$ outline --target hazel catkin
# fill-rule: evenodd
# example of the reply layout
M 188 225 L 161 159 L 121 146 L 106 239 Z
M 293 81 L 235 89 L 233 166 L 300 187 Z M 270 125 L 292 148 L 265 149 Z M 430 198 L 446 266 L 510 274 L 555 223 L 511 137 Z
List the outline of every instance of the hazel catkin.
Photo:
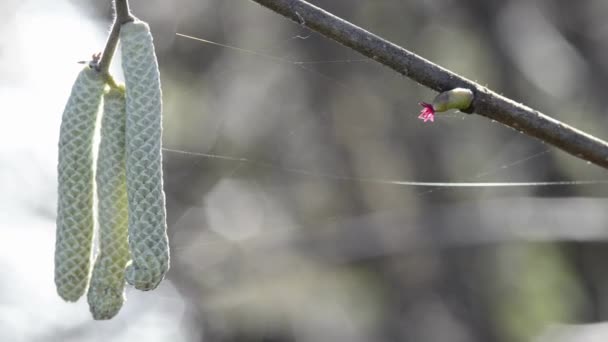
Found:
M 92 243 L 94 225 L 93 208 L 93 139 L 98 112 L 105 84 L 103 77 L 90 66 L 86 66 L 79 74 L 73 86 L 62 116 L 58 149 L 58 208 L 56 222 L 55 273 L 54 277 L 57 290 L 60 297 L 67 301 L 76 301 L 83 295 L 88 286 L 90 271 Z
M 126 129 L 126 176 L 128 192 L 129 214 L 129 243 L 132 260 L 126 268 L 126 281 L 140 290 L 151 290 L 157 287 L 163 278 L 169 267 L 169 250 L 166 222 L 165 197 L 163 189 L 161 147 L 162 127 L 162 106 L 159 70 L 149 26 L 141 20 L 124 24 L 120 31 L 122 63 L 126 84 L 126 110 L 127 114 Z
M 124 87 L 112 87 L 104 94 L 103 103 L 103 114 L 101 122 L 99 151 L 97 160 L 96 179 L 98 204 L 97 208 L 99 249 L 94 265 L 87 297 L 91 313 L 95 319 L 110 319 L 117 314 L 125 300 L 125 267 L 130 257 L 128 242 L 128 211 L 125 160 L 125 135 L 126 115 Z

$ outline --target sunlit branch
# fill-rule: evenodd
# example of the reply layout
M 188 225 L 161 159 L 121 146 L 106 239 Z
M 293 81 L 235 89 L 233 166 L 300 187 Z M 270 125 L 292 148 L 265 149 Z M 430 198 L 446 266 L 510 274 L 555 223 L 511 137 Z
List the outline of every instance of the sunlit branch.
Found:
M 473 112 L 504 124 L 516 130 L 537 138 L 577 157 L 608 169 L 608 143 L 530 108 L 498 94 L 485 87 L 437 65 L 405 49 L 363 29 L 303 0 L 252 0 L 294 21 L 299 24 L 336 41 L 364 55 L 433 90 L 441 92 L 460 87 L 471 89 L 475 95 L 471 108 L 466 112 Z
M 127 22 L 135 20 L 131 14 L 129 8 L 128 0 L 114 0 L 115 19 L 100 61 L 97 69 L 102 73 L 107 74 L 118 43 L 120 30 L 121 25 Z

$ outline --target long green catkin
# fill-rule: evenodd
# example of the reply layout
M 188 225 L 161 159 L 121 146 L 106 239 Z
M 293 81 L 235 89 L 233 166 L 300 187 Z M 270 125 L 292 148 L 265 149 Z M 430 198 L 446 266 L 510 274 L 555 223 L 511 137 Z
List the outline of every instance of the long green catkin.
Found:
M 124 87 L 113 87 L 104 94 L 103 107 L 103 114 L 100 133 L 101 137 L 98 154 L 96 178 L 98 203 L 99 251 L 94 265 L 90 284 L 87 296 L 90 309 L 94 319 L 98 320 L 109 319 L 115 316 L 121 308 L 125 300 L 125 267 L 130 258 L 128 242 L 128 211 L 125 160 L 125 135 L 126 115 Z
M 63 114 L 60 131 L 58 161 L 58 203 L 55 260 L 55 283 L 59 296 L 67 301 L 77 301 L 87 289 L 90 273 L 91 255 L 94 224 L 93 211 L 93 138 L 97 116 L 105 84 L 104 80 L 99 72 L 87 66 L 79 74 L 74 84 Z
M 169 250 L 166 221 L 165 196 L 163 190 L 161 148 L 162 126 L 162 109 L 160 77 L 151 33 L 148 24 L 139 21 L 124 24 L 120 31 L 122 63 L 126 84 L 126 106 L 127 110 L 126 139 L 127 161 L 126 159 L 129 212 L 129 242 L 132 260 L 126 270 L 126 281 L 140 290 L 151 290 L 157 287 L 169 268 Z

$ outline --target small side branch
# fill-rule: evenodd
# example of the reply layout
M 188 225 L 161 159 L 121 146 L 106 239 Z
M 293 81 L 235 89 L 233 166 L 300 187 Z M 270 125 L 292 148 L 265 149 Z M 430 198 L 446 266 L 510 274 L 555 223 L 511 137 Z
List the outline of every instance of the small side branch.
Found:
M 475 95 L 470 111 L 502 123 L 516 130 L 539 139 L 577 157 L 608 169 L 608 143 L 530 108 L 498 94 L 487 88 L 439 66 L 399 46 L 390 42 L 303 0 L 252 0 L 300 24 L 358 52 L 431 89 L 441 92 L 460 87 L 470 89 Z
M 110 65 L 118 43 L 121 24 L 135 20 L 130 12 L 129 7 L 128 0 L 114 0 L 115 19 L 100 61 L 98 65 L 98 70 L 102 73 L 107 75 L 109 70 Z

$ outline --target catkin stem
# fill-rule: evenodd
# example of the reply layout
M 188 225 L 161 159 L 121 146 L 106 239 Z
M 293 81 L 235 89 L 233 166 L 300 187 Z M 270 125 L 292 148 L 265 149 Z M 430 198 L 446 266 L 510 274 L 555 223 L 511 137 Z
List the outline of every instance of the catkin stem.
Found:
M 134 20 L 134 18 L 130 12 L 129 7 L 128 0 L 114 0 L 115 18 L 102 55 L 101 59 L 97 68 L 103 75 L 109 75 L 109 68 L 119 41 L 121 27 L 123 24 Z

